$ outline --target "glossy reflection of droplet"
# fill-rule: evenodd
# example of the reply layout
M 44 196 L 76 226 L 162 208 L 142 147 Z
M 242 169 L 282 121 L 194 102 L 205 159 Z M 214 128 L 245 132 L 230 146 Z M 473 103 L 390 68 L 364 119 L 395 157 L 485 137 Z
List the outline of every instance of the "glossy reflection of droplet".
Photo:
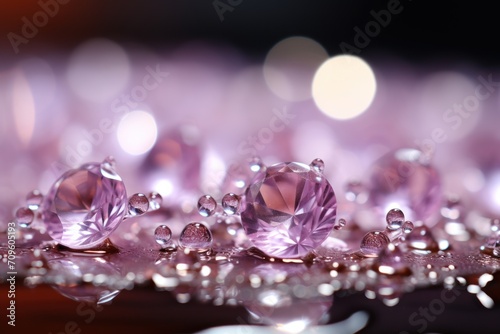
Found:
M 193 222 L 186 225 L 180 235 L 179 239 L 179 243 L 181 247 L 194 250 L 200 252 L 209 250 L 212 244 L 212 235 L 208 227 L 201 223 L 197 222 Z
M 147 212 L 149 208 L 149 200 L 146 195 L 141 193 L 137 193 L 130 197 L 129 202 L 129 215 L 134 216 L 142 215 L 143 214 Z
M 233 193 L 229 193 L 225 195 L 224 195 L 222 199 L 222 206 L 225 212 L 230 215 L 238 213 L 240 204 L 241 197 Z
M 400 209 L 394 208 L 390 210 L 389 210 L 386 216 L 387 227 L 391 230 L 396 230 L 401 228 L 405 220 L 405 218 L 404 214 Z
M 204 195 L 199 198 L 197 205 L 198 212 L 201 216 L 206 217 L 212 216 L 214 213 L 217 207 L 217 203 L 213 197 L 209 195 Z
M 382 232 L 378 231 L 371 231 L 366 234 L 363 238 L 360 245 L 360 249 L 362 253 L 366 256 L 374 257 L 378 256 L 379 252 L 383 249 L 388 245 L 390 241 L 386 234 Z
M 156 243 L 163 249 L 167 247 L 170 243 L 172 235 L 172 233 L 169 227 L 165 225 L 160 225 L 155 229 L 154 234 Z

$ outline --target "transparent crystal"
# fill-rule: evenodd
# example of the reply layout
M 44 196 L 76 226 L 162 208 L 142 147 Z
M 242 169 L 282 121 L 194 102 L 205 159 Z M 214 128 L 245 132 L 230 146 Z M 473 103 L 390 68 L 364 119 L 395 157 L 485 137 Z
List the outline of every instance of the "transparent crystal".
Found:
M 245 200 L 245 208 L 241 215 L 243 226 L 249 238 L 254 245 L 269 256 L 285 258 L 295 258 L 303 256 L 323 243 L 334 226 L 336 214 L 336 199 L 333 189 L 324 177 L 317 179 L 318 174 L 307 165 L 293 162 L 281 163 L 267 168 L 266 172 L 254 181 L 246 191 Z
M 65 246 L 76 249 L 90 248 L 101 243 L 116 229 L 126 213 L 127 203 L 127 196 L 125 187 L 119 175 L 111 169 L 104 170 L 99 163 L 91 163 L 69 171 L 62 175 L 51 188 L 44 200 L 42 207 L 42 219 L 48 234 L 56 241 Z

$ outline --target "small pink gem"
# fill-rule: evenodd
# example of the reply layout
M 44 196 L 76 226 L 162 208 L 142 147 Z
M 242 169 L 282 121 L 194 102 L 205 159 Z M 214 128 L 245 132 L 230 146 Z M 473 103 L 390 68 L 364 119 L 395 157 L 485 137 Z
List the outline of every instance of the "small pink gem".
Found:
M 332 187 L 324 177 L 305 164 L 293 162 L 287 162 L 268 167 L 266 171 L 250 185 L 246 192 L 246 201 L 244 209 L 241 215 L 242 224 L 249 238 L 254 245 L 269 256 L 284 258 L 296 258 L 301 257 L 322 244 L 326 239 L 334 226 L 336 214 L 336 198 Z
M 126 213 L 128 202 L 125 187 L 121 179 L 107 163 L 91 163 L 69 171 L 60 177 L 51 188 L 42 205 L 42 219 L 48 234 L 56 241 L 65 246 L 75 249 L 87 249 L 99 245 L 116 229 Z
M 430 165 L 424 158 L 423 153 L 415 149 L 400 149 L 386 155 L 381 158 L 374 164 L 370 177 L 370 188 L 369 199 L 374 206 L 378 207 L 381 212 L 385 213 L 392 208 L 397 207 L 410 215 L 410 219 L 426 219 L 439 210 L 442 198 L 441 180 L 439 175 L 435 168 Z

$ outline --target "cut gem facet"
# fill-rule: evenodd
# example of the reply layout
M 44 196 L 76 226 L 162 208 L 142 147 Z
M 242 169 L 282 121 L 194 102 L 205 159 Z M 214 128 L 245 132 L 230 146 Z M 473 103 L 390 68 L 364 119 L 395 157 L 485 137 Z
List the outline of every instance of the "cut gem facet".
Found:
M 86 164 L 77 169 L 69 170 L 58 179 L 44 199 L 42 207 L 42 219 L 48 233 L 54 240 L 63 245 L 75 249 L 87 249 L 99 245 L 116 229 L 125 216 L 128 202 L 124 183 L 108 162 Z
M 246 190 L 244 210 L 241 215 L 242 223 L 246 233 L 254 245 L 269 256 L 283 258 L 296 258 L 304 256 L 309 252 L 322 244 L 326 239 L 334 226 L 336 214 L 336 199 L 334 191 L 324 176 L 305 164 L 292 162 L 278 164 L 267 168 L 266 173 L 257 178 Z

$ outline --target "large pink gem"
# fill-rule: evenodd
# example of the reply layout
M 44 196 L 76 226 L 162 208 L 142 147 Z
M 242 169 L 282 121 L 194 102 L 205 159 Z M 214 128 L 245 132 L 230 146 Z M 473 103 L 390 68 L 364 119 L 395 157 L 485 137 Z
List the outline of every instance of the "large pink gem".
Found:
M 270 167 L 247 188 L 245 199 L 245 208 L 241 215 L 242 224 L 249 238 L 255 246 L 268 255 L 281 258 L 297 258 L 303 256 L 320 245 L 328 236 L 334 225 L 336 214 L 336 198 L 332 188 L 324 176 L 315 172 L 309 165 L 293 162 L 276 164 Z
M 127 196 L 124 184 L 108 162 L 86 164 L 79 168 L 68 171 L 57 180 L 46 197 L 42 209 L 42 218 L 48 233 L 54 240 L 65 246 L 75 249 L 86 249 L 100 244 L 116 229 L 124 217 L 127 206 Z

